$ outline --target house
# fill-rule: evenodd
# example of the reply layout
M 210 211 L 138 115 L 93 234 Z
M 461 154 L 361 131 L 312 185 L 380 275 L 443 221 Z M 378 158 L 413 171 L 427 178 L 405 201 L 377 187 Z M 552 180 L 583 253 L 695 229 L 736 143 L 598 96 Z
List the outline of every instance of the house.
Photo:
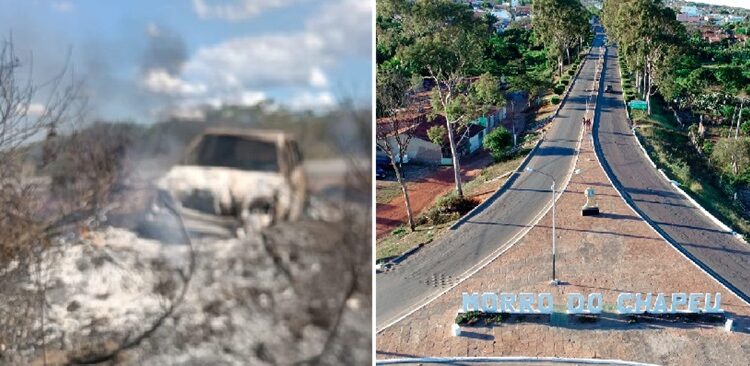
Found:
M 698 24 L 702 21 L 700 16 L 696 16 L 690 15 L 686 13 L 679 13 L 681 14 L 677 14 L 677 21 L 684 23 Z
M 701 37 L 710 43 L 717 43 L 729 38 L 731 37 L 719 28 L 702 28 L 701 31 Z
M 531 16 L 531 10 L 532 12 L 531 6 L 518 6 L 514 8 L 513 9 L 515 18 L 520 18 L 527 17 Z
M 741 16 L 732 15 L 728 15 L 724 17 L 724 22 L 727 23 L 736 23 L 741 22 L 745 20 L 745 17 Z
M 406 131 L 413 130 L 411 139 L 408 144 L 406 154 L 410 162 L 414 162 L 433 165 L 450 165 L 452 162 L 449 141 L 446 133 L 441 144 L 436 144 L 430 140 L 428 133 L 429 129 L 436 126 L 446 126 L 445 118 L 441 116 L 430 118 L 429 89 L 416 94 L 414 101 L 407 110 L 398 113 L 396 117 L 388 118 L 381 118 L 376 121 L 376 128 L 380 131 L 391 129 L 395 127 L 403 131 L 401 138 L 405 138 Z M 492 110 L 485 115 L 467 124 L 459 124 L 452 126 L 459 156 L 468 156 L 478 151 L 483 145 L 484 136 L 499 125 L 506 116 L 505 107 Z M 394 153 L 398 154 L 398 145 L 393 137 L 389 137 L 389 143 Z M 391 118 L 396 118 L 397 123 Z
M 695 6 L 682 6 L 680 10 L 680 12 L 687 15 L 687 16 L 694 17 L 698 17 L 701 15 L 701 11 Z

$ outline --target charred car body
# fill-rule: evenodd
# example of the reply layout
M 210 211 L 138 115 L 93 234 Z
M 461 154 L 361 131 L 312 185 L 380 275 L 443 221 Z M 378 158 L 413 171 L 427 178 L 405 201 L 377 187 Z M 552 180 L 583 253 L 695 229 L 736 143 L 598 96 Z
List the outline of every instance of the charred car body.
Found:
M 192 230 L 199 232 L 202 224 L 207 228 L 219 226 L 229 229 L 234 225 L 234 233 L 238 234 L 272 225 L 277 222 L 298 220 L 303 214 L 308 200 L 307 181 L 302 165 L 302 158 L 296 141 L 283 132 L 263 130 L 225 129 L 209 129 L 192 141 L 188 146 L 180 163 L 169 170 L 166 175 L 157 181 L 158 194 L 147 215 L 147 220 L 157 221 L 166 206 L 176 207 L 185 221 L 193 221 Z

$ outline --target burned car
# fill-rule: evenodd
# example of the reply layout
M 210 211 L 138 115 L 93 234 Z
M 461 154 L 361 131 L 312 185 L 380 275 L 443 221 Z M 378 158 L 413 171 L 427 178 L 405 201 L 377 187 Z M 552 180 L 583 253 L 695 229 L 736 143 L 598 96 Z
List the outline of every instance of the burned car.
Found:
M 224 227 L 241 236 L 249 230 L 255 230 L 272 225 L 277 222 L 297 220 L 303 215 L 308 199 L 306 178 L 302 164 L 302 159 L 297 143 L 288 135 L 280 131 L 233 129 L 209 129 L 189 144 L 180 163 L 169 170 L 166 175 L 157 181 L 158 194 L 149 212 L 148 219 L 155 222 L 166 206 L 177 207 L 185 221 L 193 221 L 192 230 L 201 225 L 207 228 Z M 233 231 L 230 222 L 236 225 Z

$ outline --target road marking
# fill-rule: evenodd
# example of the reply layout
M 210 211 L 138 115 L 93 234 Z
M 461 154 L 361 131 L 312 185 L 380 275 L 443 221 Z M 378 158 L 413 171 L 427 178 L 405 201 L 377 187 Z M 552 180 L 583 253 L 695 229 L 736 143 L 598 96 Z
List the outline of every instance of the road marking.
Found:
M 512 237 L 505 245 L 500 247 L 492 254 L 479 263 L 471 267 L 459 276 L 457 276 L 458 280 L 451 286 L 431 298 L 428 297 L 427 301 L 417 306 L 403 315 L 398 317 L 394 320 L 389 322 L 381 328 L 376 330 L 376 334 L 378 334 L 428 305 L 463 282 L 467 279 L 502 255 L 505 252 L 512 247 L 526 235 L 530 230 L 536 226 L 552 207 L 552 204 L 547 204 L 532 220 L 532 224 Z M 554 200 L 556 202 L 567 188 L 571 179 L 579 158 L 581 144 L 585 130 L 581 125 L 580 127 L 581 131 L 578 138 L 575 156 L 567 174 L 565 183 L 558 191 Z M 589 60 L 587 58 L 580 66 L 581 70 Z M 574 81 L 571 85 L 578 81 L 578 75 Z M 590 52 L 594 49 L 592 45 Z
M 742 302 L 743 302 L 750 307 L 750 301 L 747 300 L 744 293 L 738 289 L 734 290 L 721 281 L 718 276 L 708 272 L 705 268 L 694 259 L 681 249 L 681 245 L 666 235 L 662 233 L 650 219 L 648 219 L 637 210 L 634 204 L 632 204 L 628 201 L 610 176 L 609 171 L 604 166 L 600 157 L 601 146 L 598 142 L 594 146 L 595 155 L 600 166 L 603 170 L 607 179 L 621 198 L 631 210 L 634 213 L 646 223 L 649 227 L 675 250 L 691 263 L 700 269 L 705 274 L 738 298 Z M 633 129 L 633 136 L 636 140 L 650 163 L 655 166 L 654 161 L 653 163 L 638 139 Z M 598 126 L 596 114 L 597 108 L 595 112 L 594 126 Z M 601 93 L 597 95 L 597 100 L 601 97 Z M 627 115 L 627 107 L 625 107 L 626 113 Z M 598 141 L 598 137 L 593 140 Z M 682 191 L 678 187 L 677 190 Z M 627 119 L 630 119 L 629 114 Z M 620 72 L 620 79 L 621 77 L 621 70 Z

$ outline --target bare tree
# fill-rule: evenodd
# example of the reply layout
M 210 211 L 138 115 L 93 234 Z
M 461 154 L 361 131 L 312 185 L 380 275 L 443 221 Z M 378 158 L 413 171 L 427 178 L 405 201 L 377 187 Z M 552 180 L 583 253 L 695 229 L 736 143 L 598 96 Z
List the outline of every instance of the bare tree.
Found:
M 378 147 L 384 151 L 390 160 L 403 195 L 410 229 L 414 231 L 416 225 L 414 220 L 407 187 L 402 172 L 402 166 L 408 146 L 419 122 L 397 117 L 397 112 L 408 104 L 407 92 L 409 83 L 404 76 L 394 72 L 381 72 L 378 77 L 376 96 L 378 110 L 377 111 L 378 121 L 376 127 L 376 142 Z
M 59 73 L 41 84 L 34 81 L 32 56 L 25 63 L 18 54 L 11 35 L 0 44 L 0 203 L 4 209 L 0 213 L 0 290 L 3 296 L 0 300 L 0 358 L 5 353 L 13 356 L 32 349 L 47 364 L 45 314 L 48 303 L 46 293 L 47 285 L 44 274 L 53 251 L 49 251 L 56 239 L 65 233 L 75 233 L 82 223 L 90 221 L 109 199 L 109 193 L 118 179 L 124 142 L 113 144 L 113 136 L 90 130 L 84 133 L 73 132 L 83 120 L 83 113 L 86 104 L 81 92 L 81 83 L 77 82 L 67 61 Z M 65 167 L 54 174 L 55 167 Z

